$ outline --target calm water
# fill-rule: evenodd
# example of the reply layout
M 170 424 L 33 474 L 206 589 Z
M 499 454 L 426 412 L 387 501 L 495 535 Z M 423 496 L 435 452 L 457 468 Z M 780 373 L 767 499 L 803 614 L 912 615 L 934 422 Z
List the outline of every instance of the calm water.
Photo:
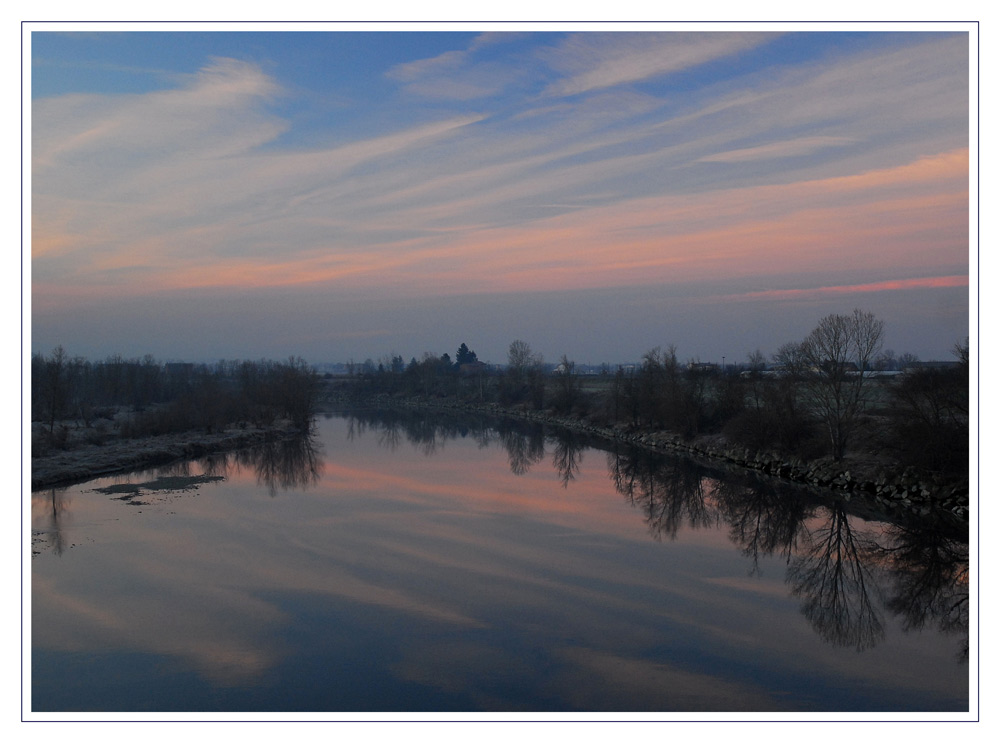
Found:
M 968 711 L 968 547 L 958 534 L 862 519 L 834 501 L 630 449 L 591 448 L 581 437 L 554 430 L 412 414 L 369 413 L 319 420 L 316 439 L 32 494 L 32 707 L 33 711 Z

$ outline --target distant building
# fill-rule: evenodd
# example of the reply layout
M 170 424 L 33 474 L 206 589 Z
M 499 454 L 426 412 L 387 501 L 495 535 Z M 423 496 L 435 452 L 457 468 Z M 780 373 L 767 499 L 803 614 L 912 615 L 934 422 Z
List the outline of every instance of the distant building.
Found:
M 478 361 L 473 362 L 460 365 L 458 370 L 461 375 L 471 375 L 483 373 L 487 371 L 489 367 L 486 363 Z
M 953 369 L 959 366 L 961 362 L 957 361 L 914 361 L 908 363 L 904 366 L 903 371 L 911 373 L 913 372 L 932 369 L 939 370 Z

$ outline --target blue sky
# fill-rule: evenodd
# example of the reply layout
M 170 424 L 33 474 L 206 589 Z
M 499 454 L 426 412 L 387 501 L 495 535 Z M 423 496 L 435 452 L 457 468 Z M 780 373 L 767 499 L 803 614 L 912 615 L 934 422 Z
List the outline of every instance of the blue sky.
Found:
M 464 341 L 485 360 L 504 361 L 509 342 L 521 337 L 552 361 L 564 353 L 583 363 L 632 361 L 650 348 L 674 343 L 681 358 L 738 360 L 804 336 L 824 314 L 868 308 L 887 321 L 887 346 L 925 358 L 947 358 L 952 345 L 969 334 L 969 38 L 966 32 L 789 32 L 782 26 L 755 25 L 740 33 L 489 32 L 471 32 L 33 32 L 31 37 L 32 147 L 32 350 L 47 351 L 57 344 L 91 358 L 113 353 L 199 360 L 298 355 L 317 362 L 450 352 Z

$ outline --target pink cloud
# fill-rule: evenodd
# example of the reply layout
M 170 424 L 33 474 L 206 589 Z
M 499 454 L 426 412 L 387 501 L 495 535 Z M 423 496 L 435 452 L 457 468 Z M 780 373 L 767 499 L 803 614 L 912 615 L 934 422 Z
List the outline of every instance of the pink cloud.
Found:
M 769 300 L 794 299 L 824 296 L 917 289 L 949 288 L 967 286 L 970 278 L 966 275 L 954 275 L 911 279 L 888 280 L 879 282 L 850 285 L 831 286 L 797 289 L 768 290 L 756 292 L 751 292 L 723 297 L 730 299 L 765 299 Z
M 226 237 L 216 228 L 194 227 L 183 234 L 138 238 L 128 247 L 93 260 L 102 270 L 65 281 L 68 295 L 134 294 L 189 289 L 316 285 L 382 289 L 406 296 L 476 292 L 547 291 L 636 285 L 671 284 L 707 279 L 852 269 L 884 273 L 900 264 L 921 273 L 949 270 L 968 261 L 968 150 L 961 149 L 894 167 L 855 175 L 771 185 L 724 189 L 705 193 L 661 195 L 579 210 L 499 228 L 466 227 L 445 231 L 427 229 L 419 238 L 350 246 L 314 244 L 304 251 L 253 256 L 213 254 L 211 244 Z M 416 226 L 435 222 L 436 211 L 456 206 L 447 201 L 409 214 Z M 36 258 L 59 251 L 60 235 L 43 232 Z M 51 284 L 42 294 L 61 291 Z

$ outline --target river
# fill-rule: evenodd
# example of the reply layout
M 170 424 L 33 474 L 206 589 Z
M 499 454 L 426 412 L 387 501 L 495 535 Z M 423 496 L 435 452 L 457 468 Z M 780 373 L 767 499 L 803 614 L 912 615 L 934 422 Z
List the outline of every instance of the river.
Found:
M 834 713 L 961 712 L 969 710 L 969 548 L 961 526 L 883 521 L 842 500 L 779 483 L 536 425 L 413 412 L 359 411 L 320 418 L 314 437 L 32 494 L 31 627 L 31 709 L 35 712 L 473 712 Z

